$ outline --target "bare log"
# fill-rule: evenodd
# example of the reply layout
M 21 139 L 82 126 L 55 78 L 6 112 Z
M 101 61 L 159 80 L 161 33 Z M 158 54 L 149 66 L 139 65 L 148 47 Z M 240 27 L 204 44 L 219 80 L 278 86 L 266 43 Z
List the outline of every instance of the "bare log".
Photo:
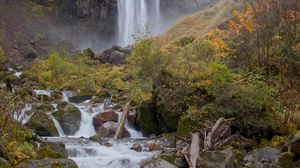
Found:
M 190 149 L 190 168 L 196 168 L 197 158 L 198 160 L 200 149 L 200 141 L 199 134 L 197 133 L 193 133 L 192 135 L 192 139 Z
M 205 151 L 211 148 L 213 144 L 212 142 L 213 136 L 214 136 L 216 131 L 218 130 L 220 126 L 224 121 L 226 119 L 222 118 L 219 118 L 215 124 L 212 128 L 211 130 L 205 138 L 204 141 L 204 151 Z
M 122 136 L 125 125 L 126 122 L 129 109 L 129 107 L 128 107 L 130 103 L 131 102 L 128 102 L 123 109 L 124 109 L 122 114 L 120 122 L 114 137 L 116 139 L 120 139 Z

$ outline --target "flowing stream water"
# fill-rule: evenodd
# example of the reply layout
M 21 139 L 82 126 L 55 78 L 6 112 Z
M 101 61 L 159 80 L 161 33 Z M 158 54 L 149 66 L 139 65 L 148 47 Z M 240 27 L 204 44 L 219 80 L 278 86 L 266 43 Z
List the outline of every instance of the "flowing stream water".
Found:
M 150 33 L 152 35 L 156 35 L 160 33 L 160 0 L 118 0 L 118 43 L 122 46 L 126 46 L 134 43 L 136 36 L 142 35 L 150 35 L 146 33 Z
M 77 104 L 75 103 L 69 102 L 69 96 L 73 96 L 72 92 L 64 92 L 62 101 L 73 104 L 80 110 L 81 114 L 81 121 L 79 130 L 75 134 L 70 136 L 66 136 L 59 122 L 51 115 L 51 117 L 59 133 L 59 137 L 47 137 L 47 140 L 53 142 L 63 142 L 66 144 L 66 148 L 68 152 L 69 158 L 75 161 L 79 168 L 135 168 L 139 167 L 139 163 L 144 160 L 153 157 L 159 153 L 155 152 L 144 152 L 146 151 L 138 152 L 130 149 L 134 143 L 136 143 L 142 139 L 146 139 L 143 137 L 141 132 L 137 131 L 133 128 L 126 122 L 125 127 L 132 137 L 118 140 L 112 139 L 108 139 L 108 142 L 113 146 L 108 146 L 102 145 L 97 142 L 94 142 L 88 139 L 88 138 L 97 134 L 92 123 L 93 117 L 97 114 L 103 112 L 107 109 L 112 108 L 114 104 L 109 101 L 102 103 L 91 105 L 89 100 Z M 55 109 L 53 112 L 54 114 L 57 110 L 57 104 L 51 104 Z M 122 112 L 117 112 L 120 118 Z M 41 90 L 40 93 L 44 93 Z

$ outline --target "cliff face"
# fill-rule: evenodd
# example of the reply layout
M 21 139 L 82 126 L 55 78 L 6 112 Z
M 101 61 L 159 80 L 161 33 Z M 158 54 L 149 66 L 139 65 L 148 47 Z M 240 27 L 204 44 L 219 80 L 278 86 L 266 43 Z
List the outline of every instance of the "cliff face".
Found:
M 77 16 L 81 18 L 94 18 L 98 20 L 105 21 L 111 17 L 115 17 L 117 14 L 117 0 L 65 0 L 63 3 L 64 11 Z
M 62 7 L 64 12 L 80 18 L 94 18 L 98 20 L 105 21 L 111 18 L 116 17 L 117 13 L 117 0 L 47 0 L 50 1 L 57 1 L 57 4 Z M 210 4 L 217 0 L 161 0 L 161 10 L 162 14 L 166 17 L 175 17 L 178 15 L 186 14 L 194 12 Z M 41 2 L 45 4 L 45 1 Z M 147 0 L 150 1 L 152 0 Z

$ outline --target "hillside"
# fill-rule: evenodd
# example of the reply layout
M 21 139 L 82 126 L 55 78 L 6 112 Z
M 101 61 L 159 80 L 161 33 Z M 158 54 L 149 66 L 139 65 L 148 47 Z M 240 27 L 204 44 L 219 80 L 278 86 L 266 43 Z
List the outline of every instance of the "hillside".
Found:
M 221 0 L 215 2 L 205 9 L 183 18 L 176 22 L 174 26 L 170 28 L 167 32 L 163 34 L 160 38 L 163 42 L 163 43 L 167 43 L 172 41 L 177 38 L 191 36 L 193 36 L 197 38 L 200 38 L 207 33 L 215 29 L 229 19 L 232 15 L 233 10 L 239 9 L 243 1 L 241 0 L 238 1 L 234 0 Z

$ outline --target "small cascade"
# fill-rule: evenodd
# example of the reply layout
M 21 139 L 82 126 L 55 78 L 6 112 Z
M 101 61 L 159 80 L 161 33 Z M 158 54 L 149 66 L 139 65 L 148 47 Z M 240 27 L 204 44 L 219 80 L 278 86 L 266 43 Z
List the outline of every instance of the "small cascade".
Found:
M 19 77 L 21 76 L 23 72 L 22 71 L 18 71 L 14 69 L 11 68 L 7 69 L 11 72 L 14 72 L 14 74 L 17 78 L 21 78 Z
M 98 143 L 94 142 L 90 142 L 72 143 L 67 143 L 66 147 L 68 151 L 70 158 L 77 163 L 79 168 L 135 168 L 139 167 L 138 163 L 144 160 L 152 157 L 158 154 L 157 152 L 137 152 L 133 150 L 130 150 L 130 147 L 136 142 L 132 140 L 122 141 L 112 140 L 108 142 L 114 146 L 110 147 L 103 146 Z
M 55 109 L 50 115 L 51 118 L 58 132 L 60 137 L 66 136 L 65 135 L 65 134 L 60 124 L 52 115 L 52 113 L 56 112 L 57 110 L 57 108 L 58 104 L 51 104 L 54 108 Z
M 51 97 L 51 91 L 47 90 L 34 90 L 34 91 L 37 96 L 40 95 L 45 95 L 49 97 Z
M 22 109 L 13 113 L 13 115 L 14 119 L 20 122 L 24 125 L 25 124 L 29 121 L 31 117 L 34 113 L 29 114 L 29 115 L 25 113 L 28 112 L 32 110 L 32 105 L 30 104 L 25 104 L 25 107 Z
M 134 127 L 129 125 L 128 120 L 127 120 L 125 124 L 125 128 L 130 134 L 130 138 L 136 139 L 143 138 L 144 138 L 141 132 L 136 130 Z M 122 114 L 122 112 L 117 112 L 118 116 L 118 121 L 120 122 Z
M 74 136 L 90 138 L 89 137 L 96 135 L 96 132 L 93 125 L 93 117 L 100 112 L 102 112 L 104 109 L 104 104 L 99 104 L 95 107 L 91 107 L 89 104 L 89 100 L 85 102 L 80 104 L 73 104 L 80 110 L 81 114 L 81 124 L 79 129 L 74 135 Z
M 126 46 L 134 43 L 135 39 L 134 35 L 135 36 L 144 35 L 150 33 L 152 35 L 156 35 L 160 33 L 160 0 L 118 0 L 118 43 L 122 46 Z

